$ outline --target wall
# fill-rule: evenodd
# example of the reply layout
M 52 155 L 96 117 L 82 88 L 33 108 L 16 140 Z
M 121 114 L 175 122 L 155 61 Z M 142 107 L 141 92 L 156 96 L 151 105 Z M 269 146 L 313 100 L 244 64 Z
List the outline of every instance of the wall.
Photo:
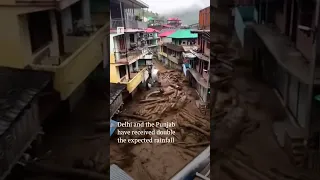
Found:
M 310 35 L 308 35 L 300 30 L 298 28 L 297 33 L 297 37 L 296 48 L 301 52 L 304 57 L 310 61 L 312 60 L 313 52 L 313 36 L 310 32 Z
M 71 12 L 71 8 L 69 7 L 61 11 L 61 14 L 62 26 L 64 34 L 65 34 L 69 31 L 72 31 L 73 29 L 72 16 Z
M 199 28 L 202 29 L 210 29 L 210 7 L 207 7 L 207 8 L 200 10 L 199 15 Z
M 24 48 L 21 42 L 25 42 L 24 41 L 20 35 L 23 31 L 20 27 L 20 23 L 22 23 L 18 18 L 16 12 L 11 9 L 7 8 L 8 9 L 1 8 L 0 11 L 0 21 L 6 23 L 0 29 L 0 46 L 3 51 L 1 51 L 0 56 L 1 61 L 1 66 L 5 66 L 17 68 L 23 68 L 26 64 L 25 60 L 24 60 L 26 52 L 25 53 L 25 48 L 28 48 L 28 46 Z M 32 48 L 29 45 L 30 49 Z

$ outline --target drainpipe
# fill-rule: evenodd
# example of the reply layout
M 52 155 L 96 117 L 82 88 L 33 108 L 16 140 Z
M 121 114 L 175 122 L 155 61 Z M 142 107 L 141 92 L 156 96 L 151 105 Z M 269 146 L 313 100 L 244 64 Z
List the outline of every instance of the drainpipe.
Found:
M 316 62 L 317 60 L 320 61 L 320 54 L 318 54 L 317 49 L 317 43 L 320 43 L 320 27 L 319 29 L 320 19 L 319 17 L 320 13 L 320 3 L 318 0 L 317 2 L 316 9 L 315 14 L 316 12 L 315 24 L 315 28 L 313 32 L 314 37 L 313 48 L 313 56 L 310 64 L 312 69 L 311 70 L 311 75 L 310 80 L 308 83 L 309 87 L 308 94 L 308 100 L 306 109 L 310 110 L 309 111 L 309 113 L 307 113 L 306 124 L 307 135 L 310 136 L 311 134 L 310 130 L 311 128 L 311 119 L 313 96 L 313 91 L 315 72 L 316 68 L 315 68 L 317 63 Z

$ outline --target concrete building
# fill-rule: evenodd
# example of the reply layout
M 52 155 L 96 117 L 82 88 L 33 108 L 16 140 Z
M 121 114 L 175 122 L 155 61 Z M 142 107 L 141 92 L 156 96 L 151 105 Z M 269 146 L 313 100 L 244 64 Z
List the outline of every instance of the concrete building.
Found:
M 184 52 L 188 52 L 195 46 L 196 40 L 198 36 L 197 34 L 192 34 L 190 29 L 178 29 L 173 33 L 165 37 L 167 42 L 165 42 L 161 43 L 160 56 L 160 61 L 161 59 L 164 63 L 166 65 L 170 68 L 174 68 L 177 69 L 182 70 L 182 62 L 183 58 L 182 53 Z
M 53 1 L 41 0 L 37 1 L 23 0 L 17 1 L 13 0 L 0 1 L 0 14 L 2 25 L 0 36 L 0 46 L 3 47 L 0 56 L 0 65 L 3 66 L 21 69 L 28 67 L 33 69 L 54 72 L 54 88 L 61 94 L 61 100 L 67 100 L 71 109 L 81 96 L 84 86 L 84 81 L 89 75 L 107 56 L 107 35 L 108 31 L 107 18 L 103 23 L 94 21 L 92 17 L 90 2 L 89 0 L 67 0 Z M 101 9 L 104 9 L 107 15 L 107 6 L 101 5 Z
M 130 0 L 126 1 L 113 0 L 111 3 L 112 9 L 118 9 L 118 11 L 111 11 L 110 34 L 110 79 L 110 83 L 118 83 L 126 85 L 126 89 L 124 98 L 128 95 L 134 95 L 137 90 L 138 86 L 145 81 L 145 74 L 147 73 L 145 60 L 140 62 L 148 53 L 148 49 L 146 46 L 144 38 L 145 27 L 142 23 L 132 19 L 135 9 L 144 8 L 148 8 L 148 5 L 147 5 L 141 1 L 136 0 L 134 1 Z M 123 32 L 117 32 L 117 28 L 123 28 Z
M 145 34 L 146 44 L 149 49 L 154 52 L 157 53 L 159 42 L 160 37 L 158 35 L 160 31 L 157 30 L 152 28 L 148 28 L 145 30 Z
M 198 34 L 197 45 L 197 50 L 190 50 L 191 52 L 194 56 L 188 55 L 189 54 L 184 54 L 184 59 L 185 57 L 183 64 L 186 68 L 187 71 L 186 74 L 192 87 L 194 87 L 197 91 L 199 95 L 201 101 L 200 102 L 201 105 L 208 105 L 210 98 L 209 72 L 210 68 L 210 30 L 193 30 L 190 32 Z
M 207 7 L 199 11 L 199 28 L 202 29 L 210 29 L 210 7 L 211 6 Z
M 304 140 L 314 138 L 313 134 L 319 134 L 320 130 L 319 117 L 319 110 L 320 104 L 318 96 L 320 87 L 319 62 L 319 39 L 315 36 L 318 32 L 317 28 L 319 17 L 319 9 L 320 3 L 316 1 L 299 1 L 299 6 L 297 1 L 262 1 L 261 3 L 253 4 L 248 7 L 243 7 L 237 8 L 235 15 L 235 29 L 246 53 L 245 56 L 252 61 L 252 68 L 255 76 L 268 83 L 273 87 L 284 107 L 290 119 L 275 123 L 274 130 L 278 136 L 279 142 L 287 151 L 293 159 L 293 162 L 299 165 L 304 164 L 305 151 L 298 156 L 292 153 L 294 146 L 298 145 L 304 148 Z M 298 140 L 296 144 L 290 143 L 294 140 Z M 285 130 L 279 127 L 286 127 Z M 313 157 L 308 159 L 312 161 Z

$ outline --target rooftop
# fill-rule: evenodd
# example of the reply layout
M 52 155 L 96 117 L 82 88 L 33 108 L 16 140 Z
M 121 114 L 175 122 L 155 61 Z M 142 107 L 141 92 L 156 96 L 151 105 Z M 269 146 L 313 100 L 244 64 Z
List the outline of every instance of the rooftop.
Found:
M 198 34 L 192 33 L 191 34 L 191 29 L 178 29 L 177 31 L 169 36 L 168 36 L 169 38 L 182 39 L 189 39 L 198 38 Z
M 53 75 L 51 73 L 39 71 L 28 70 L 24 70 L 2 67 L 0 67 L 0 85 L 1 83 L 0 92 L 0 136 L 10 127 L 12 123 L 16 121 L 26 107 L 27 107 L 37 94 L 41 92 L 52 80 Z
M 123 91 L 126 89 L 126 85 L 124 84 L 122 84 L 110 83 L 110 106 L 122 92 Z
M 160 31 L 152 28 L 148 28 L 144 31 L 147 33 L 159 33 Z
M 170 30 L 166 30 L 162 32 L 161 30 L 160 33 L 158 36 L 161 37 L 166 37 L 174 33 L 175 31 L 176 33 L 176 30 L 168 29 Z

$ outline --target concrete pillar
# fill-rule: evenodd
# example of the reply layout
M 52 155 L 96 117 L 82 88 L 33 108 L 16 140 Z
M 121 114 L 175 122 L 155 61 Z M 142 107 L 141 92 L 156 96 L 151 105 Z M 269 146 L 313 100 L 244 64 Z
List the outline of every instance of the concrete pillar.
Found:
M 50 11 L 50 20 L 52 35 L 52 45 L 50 47 L 50 55 L 53 56 L 60 56 L 59 47 L 58 34 L 57 29 L 57 25 L 55 16 L 55 12 L 54 11 Z
M 89 26 L 91 26 L 91 17 L 90 4 L 90 0 L 84 0 L 80 1 L 82 2 L 82 12 L 84 23 L 84 25 Z
M 29 32 L 30 34 L 29 30 L 28 19 L 27 15 L 19 15 L 21 16 L 17 16 L 20 28 L 19 27 L 20 32 L 20 36 L 21 38 L 20 43 L 22 48 L 21 49 L 23 52 L 24 58 L 25 64 L 23 65 L 32 64 L 33 62 L 31 47 L 31 42 Z M 31 48 L 26 48 L 26 47 L 30 47 Z M 16 52 L 18 52 L 17 50 Z
M 61 15 L 63 32 L 65 34 L 70 31 L 71 33 L 73 29 L 72 19 L 71 8 L 69 7 L 61 11 Z

